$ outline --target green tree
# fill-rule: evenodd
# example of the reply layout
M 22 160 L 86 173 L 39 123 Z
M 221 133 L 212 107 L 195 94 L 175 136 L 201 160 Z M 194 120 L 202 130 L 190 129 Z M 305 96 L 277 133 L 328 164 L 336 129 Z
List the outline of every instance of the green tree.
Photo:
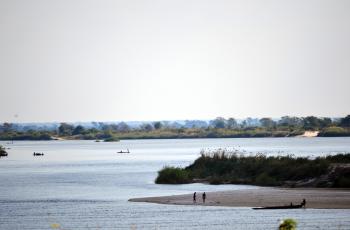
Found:
M 315 130 L 320 128 L 321 126 L 321 124 L 320 119 L 314 116 L 309 116 L 304 118 L 303 119 L 303 125 L 304 129 L 309 130 Z
M 254 119 L 250 117 L 249 117 L 244 121 L 246 121 L 246 125 L 247 127 L 251 127 L 255 126 L 254 121 Z
M 119 122 L 121 123 L 118 123 L 116 128 L 118 132 L 119 131 L 122 132 L 126 132 L 130 131 L 130 127 L 126 124 L 128 123 L 123 122 Z
M 74 131 L 74 126 L 66 123 L 61 123 L 58 129 L 58 131 L 59 135 L 64 136 L 68 136 L 72 135 L 73 129 Z
M 142 130 L 148 132 L 153 130 L 153 126 L 151 124 L 147 123 L 144 123 L 146 124 L 142 124 L 140 128 Z
M 280 126 L 297 127 L 302 126 L 302 119 L 297 117 L 284 116 L 279 120 L 278 125 Z
M 225 119 L 221 117 L 217 117 L 217 118 L 211 121 L 211 125 L 215 128 L 225 128 L 226 126 L 226 121 Z
M 345 116 L 347 117 L 341 118 L 340 122 L 340 126 L 345 127 L 350 127 L 350 115 Z
M 163 125 L 162 124 L 161 122 L 157 121 L 156 123 L 155 121 L 153 125 L 155 129 L 161 129 Z
M 332 122 L 331 118 L 328 118 L 326 117 L 322 119 L 319 119 L 320 124 L 321 128 L 324 128 L 332 126 Z
M 273 128 L 276 124 L 277 123 L 270 118 L 263 118 L 259 120 L 262 126 L 266 128 Z
M 8 123 L 6 122 L 4 123 L 3 124 L 1 129 L 4 131 L 2 132 L 9 132 L 13 131 L 14 125 L 12 123 Z
M 229 118 L 226 123 L 227 128 L 232 129 L 239 127 L 238 126 L 238 125 L 237 121 L 233 118 Z
M 103 131 L 114 131 L 112 130 L 117 131 L 118 129 L 118 125 L 114 124 L 104 124 L 100 126 Z
M 85 128 L 83 126 L 79 125 L 75 127 L 72 133 L 73 135 L 77 135 L 82 134 L 85 132 Z
M 249 125 L 247 125 L 247 121 L 245 120 L 243 120 L 240 125 L 241 128 L 245 128 Z

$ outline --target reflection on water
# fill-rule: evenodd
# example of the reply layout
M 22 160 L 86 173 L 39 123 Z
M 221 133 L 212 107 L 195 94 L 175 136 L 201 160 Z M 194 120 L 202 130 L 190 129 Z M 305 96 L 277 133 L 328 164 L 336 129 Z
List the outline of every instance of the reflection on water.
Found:
M 123 141 L 115 143 L 97 143 L 90 141 L 17 142 L 13 144 L 0 143 L 10 148 L 8 158 L 0 158 L 0 229 L 48 229 L 52 223 L 59 223 L 63 229 L 75 229 L 142 228 L 175 229 L 201 229 L 205 227 L 212 229 L 225 229 L 240 228 L 249 229 L 276 228 L 280 219 L 291 217 L 296 218 L 304 229 L 317 227 L 331 229 L 346 229 L 350 222 L 350 212 L 346 210 L 294 210 L 257 212 L 247 208 L 237 208 L 159 205 L 127 202 L 129 198 L 137 197 L 167 195 L 207 191 L 215 191 L 237 189 L 260 189 L 254 186 L 190 184 L 186 185 L 155 185 L 154 180 L 158 170 L 165 165 L 184 166 L 189 164 L 198 157 L 200 149 L 236 148 L 249 152 L 261 152 L 272 154 L 322 155 L 340 152 L 350 152 L 350 138 L 260 138 L 258 139 L 205 139 L 171 140 L 143 140 Z M 130 149 L 131 154 L 116 154 L 119 150 Z M 36 157 L 32 155 L 34 151 L 46 153 L 43 157 Z

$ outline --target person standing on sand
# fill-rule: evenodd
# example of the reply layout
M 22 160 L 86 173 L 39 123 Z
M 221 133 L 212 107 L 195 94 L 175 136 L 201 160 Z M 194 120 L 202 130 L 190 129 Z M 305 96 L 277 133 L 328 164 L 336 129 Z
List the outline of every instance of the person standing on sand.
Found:
M 196 203 L 196 192 L 194 192 L 193 197 L 193 203 Z
M 304 207 L 305 209 L 306 205 L 306 201 L 305 198 L 304 198 L 301 204 L 303 208 Z
M 202 195 L 203 204 L 204 202 L 205 204 L 206 195 L 205 191 Z

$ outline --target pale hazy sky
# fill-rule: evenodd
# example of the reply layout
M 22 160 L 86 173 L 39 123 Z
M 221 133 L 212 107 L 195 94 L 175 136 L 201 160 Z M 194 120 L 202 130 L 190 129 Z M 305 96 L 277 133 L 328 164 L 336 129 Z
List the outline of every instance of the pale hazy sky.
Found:
M 0 122 L 47 121 L 88 121 L 188 119 L 206 119 L 218 116 L 242 118 L 249 116 L 254 117 L 292 115 L 343 116 L 350 113 L 350 1 L 333 0 L 325 1 L 289 0 L 266 0 L 216 1 L 192 0 L 157 1 L 127 0 L 122 1 L 110 0 L 21 0 L 0 0 Z

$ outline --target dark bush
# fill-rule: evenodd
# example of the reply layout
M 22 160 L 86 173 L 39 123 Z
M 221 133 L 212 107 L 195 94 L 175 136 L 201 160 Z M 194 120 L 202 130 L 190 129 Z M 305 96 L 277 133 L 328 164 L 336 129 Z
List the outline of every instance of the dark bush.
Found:
M 267 186 L 271 186 L 282 185 L 286 183 L 293 184 L 298 181 L 306 181 L 330 173 L 333 166 L 340 163 L 350 163 L 350 154 L 340 154 L 332 156 L 318 157 L 314 159 L 310 159 L 305 157 L 283 156 L 267 156 L 260 154 L 253 156 L 244 156 L 233 153 L 225 153 L 225 151 L 218 151 L 213 153 L 203 154 L 192 164 L 184 169 L 180 168 L 165 168 L 159 172 L 157 183 L 188 183 L 193 178 L 205 180 L 212 184 L 236 183 L 239 184 L 251 184 Z M 348 182 L 347 171 L 341 170 L 332 181 L 319 186 L 327 186 L 331 183 L 335 187 L 346 187 Z
M 158 177 L 157 177 L 155 182 L 158 184 L 179 184 L 188 183 L 191 181 L 189 176 L 189 172 L 181 168 L 175 167 L 164 167 L 163 169 L 158 172 Z

